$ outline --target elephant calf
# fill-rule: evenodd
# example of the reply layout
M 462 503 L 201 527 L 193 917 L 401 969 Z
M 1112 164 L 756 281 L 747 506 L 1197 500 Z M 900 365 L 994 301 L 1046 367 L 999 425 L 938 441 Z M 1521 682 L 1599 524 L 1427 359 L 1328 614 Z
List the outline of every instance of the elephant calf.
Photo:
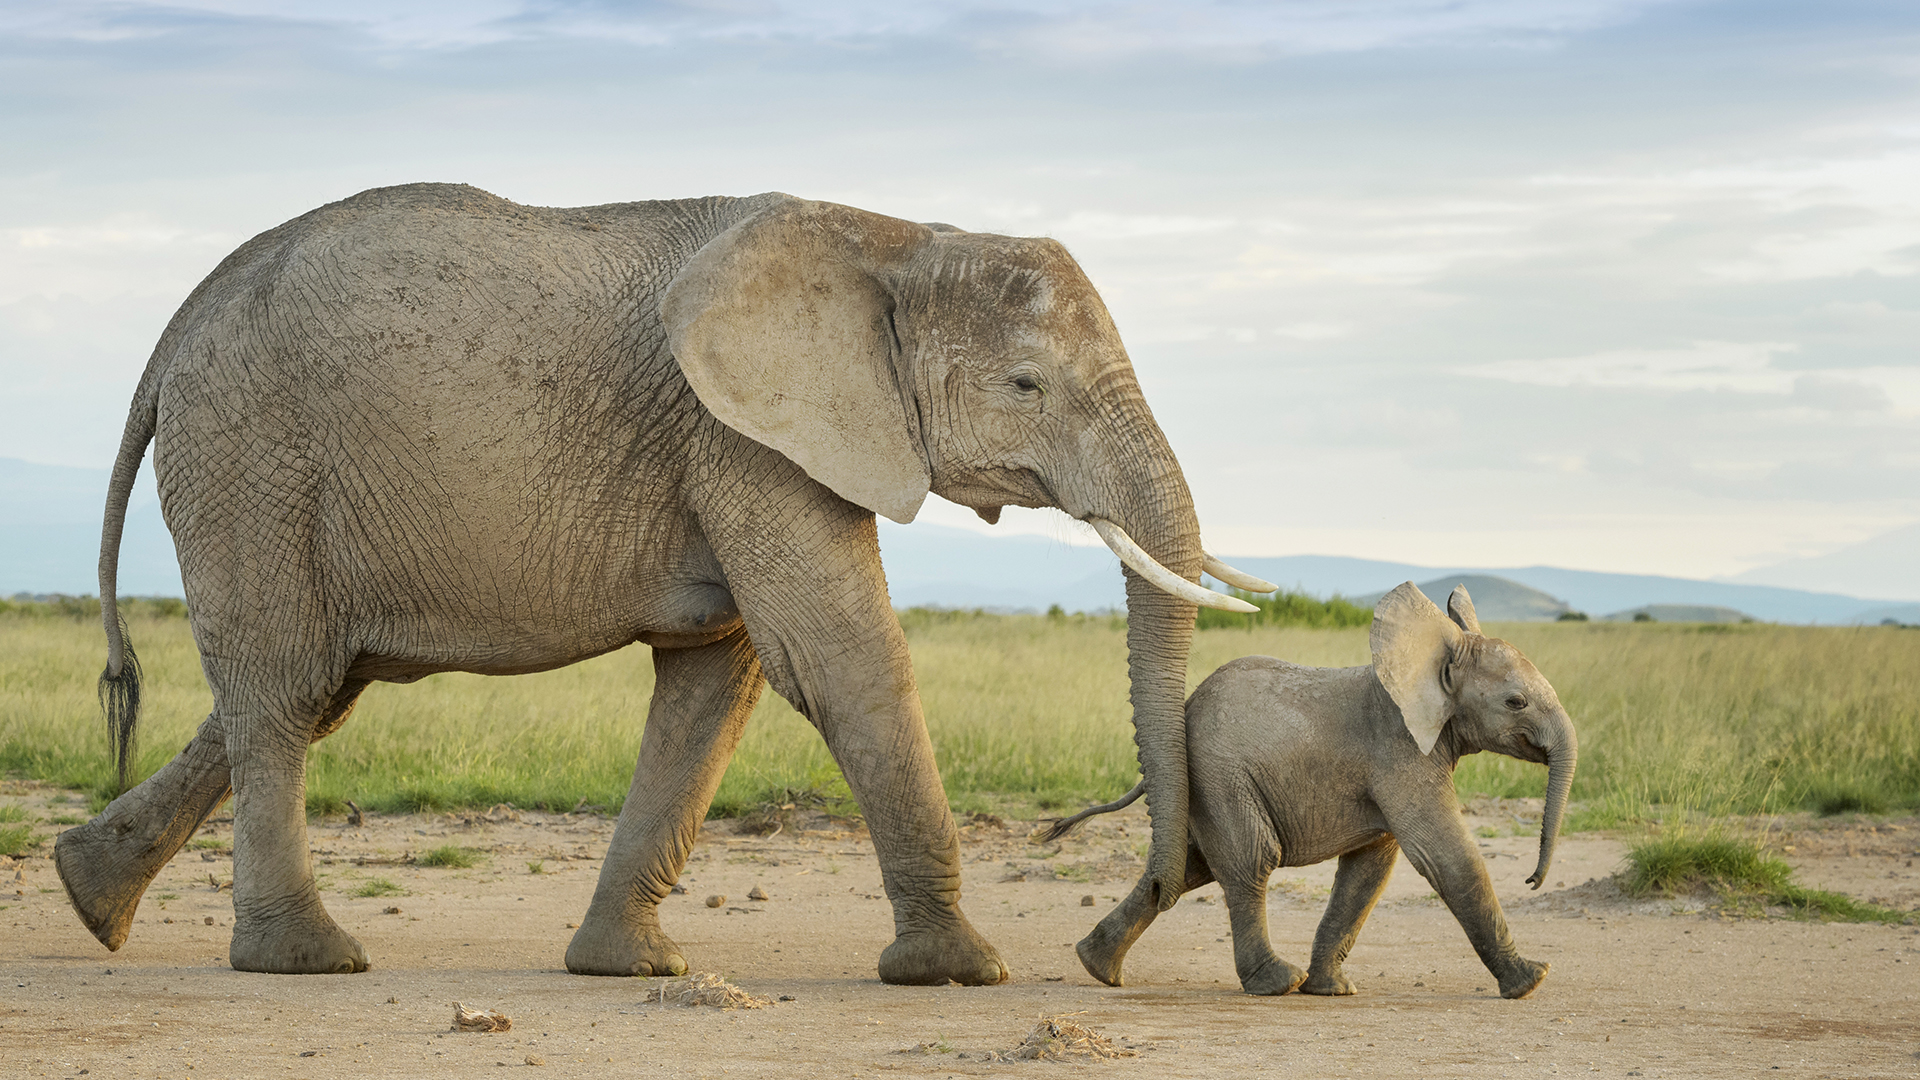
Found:
M 1219 880 L 1230 912 L 1237 974 L 1249 994 L 1354 994 L 1342 968 L 1358 932 L 1383 891 L 1401 848 L 1458 919 L 1506 998 L 1524 998 L 1543 980 L 1549 966 L 1518 955 L 1480 853 L 1459 812 L 1450 775 L 1461 756 L 1489 749 L 1550 766 L 1538 862 L 1530 881 L 1537 890 L 1548 870 L 1578 754 L 1574 728 L 1550 684 L 1512 644 L 1482 635 L 1465 587 L 1454 589 L 1445 614 L 1408 582 L 1388 593 L 1375 608 L 1370 638 L 1372 666 L 1342 669 L 1302 667 L 1267 657 L 1245 657 L 1221 667 L 1196 690 L 1186 705 L 1191 804 L 1186 890 Z M 1340 862 L 1306 972 L 1273 954 L 1265 917 L 1267 881 L 1276 867 L 1312 865 L 1338 855 Z M 1076 947 L 1088 972 L 1109 985 L 1121 986 L 1124 955 L 1164 906 L 1151 881 L 1146 879 Z M 1090 809 L 1058 823 L 1047 838 L 1059 837 L 1089 815 L 1120 809 L 1142 794 L 1139 786 L 1118 802 Z

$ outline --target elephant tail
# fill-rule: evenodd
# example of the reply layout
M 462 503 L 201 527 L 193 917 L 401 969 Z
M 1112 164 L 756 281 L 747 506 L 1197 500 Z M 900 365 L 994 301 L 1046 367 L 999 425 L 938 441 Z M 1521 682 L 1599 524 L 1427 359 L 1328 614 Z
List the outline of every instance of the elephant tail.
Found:
M 141 694 L 141 669 L 117 602 L 117 565 L 130 495 L 142 460 L 157 428 L 157 399 L 152 378 L 143 380 L 129 413 L 107 493 L 98 570 L 102 616 L 108 644 L 108 662 L 99 680 L 98 691 L 108 730 L 119 789 L 126 790 L 133 757 Z
M 1146 783 L 1144 778 L 1119 799 L 1109 803 L 1093 806 L 1063 819 L 1042 819 L 1042 823 L 1052 822 L 1047 831 L 1041 838 L 1041 842 L 1051 842 L 1062 838 L 1067 835 L 1083 821 L 1090 817 L 1123 809 L 1139 799 L 1145 791 Z

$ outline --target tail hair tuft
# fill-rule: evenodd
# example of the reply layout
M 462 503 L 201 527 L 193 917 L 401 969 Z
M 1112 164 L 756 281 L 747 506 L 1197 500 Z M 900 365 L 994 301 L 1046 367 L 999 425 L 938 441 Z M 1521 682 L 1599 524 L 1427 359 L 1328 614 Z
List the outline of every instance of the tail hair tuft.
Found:
M 132 645 L 124 616 L 116 619 L 121 648 L 122 660 L 119 673 L 115 676 L 110 669 L 103 670 L 98 683 L 98 695 L 105 719 L 116 771 L 117 791 L 127 790 L 137 744 L 137 729 L 141 700 L 141 667 Z

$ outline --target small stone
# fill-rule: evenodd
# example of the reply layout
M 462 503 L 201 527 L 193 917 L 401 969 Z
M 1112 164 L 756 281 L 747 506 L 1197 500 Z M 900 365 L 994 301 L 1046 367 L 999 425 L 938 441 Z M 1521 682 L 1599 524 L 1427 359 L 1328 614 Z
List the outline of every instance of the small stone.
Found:
M 770 896 L 763 887 L 757 885 L 750 890 L 748 897 L 749 899 L 755 901 L 765 901 L 770 900 Z
M 1080 906 L 1085 907 L 1092 907 L 1096 905 L 1096 900 L 1095 896 L 1091 894 L 1087 894 L 1082 897 L 1080 901 Z
M 211 916 L 206 916 L 204 919 L 204 925 L 211 926 L 215 925 L 215 919 Z
M 543 1066 L 547 1063 L 544 1058 L 537 1055 L 529 1054 L 525 1058 L 525 1064 L 531 1066 Z
M 171 917 L 167 917 L 162 920 L 164 924 L 171 924 L 175 921 Z
M 705 901 L 705 905 L 709 908 L 718 908 L 726 903 L 727 897 L 723 894 L 714 894 L 708 896 Z
M 388 906 L 383 909 L 383 914 L 394 915 L 402 914 L 402 909 L 398 906 Z

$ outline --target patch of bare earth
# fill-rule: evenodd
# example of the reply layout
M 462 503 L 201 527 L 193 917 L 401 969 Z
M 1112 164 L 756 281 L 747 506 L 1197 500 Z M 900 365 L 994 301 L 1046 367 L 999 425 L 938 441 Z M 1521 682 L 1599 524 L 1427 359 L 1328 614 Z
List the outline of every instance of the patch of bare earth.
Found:
M 315 821 L 310 834 L 324 897 L 335 917 L 370 948 L 375 969 L 357 976 L 279 977 L 231 971 L 225 960 L 231 917 L 230 822 L 213 822 L 154 882 L 123 951 L 107 954 L 70 913 L 44 845 L 21 860 L 1 860 L 0 1075 L 63 1077 L 413 1077 L 505 1067 L 572 1076 L 791 1077 L 808 1064 L 845 1076 L 978 1076 L 1082 1068 L 1159 1077 L 1249 1075 L 1258 1069 L 1321 1077 L 1721 1076 L 1920 1077 L 1920 927 L 1727 919 L 1693 901 L 1627 900 L 1607 880 L 1623 856 L 1618 838 L 1569 834 L 1545 889 L 1530 892 L 1532 805 L 1512 800 L 1470 806 L 1488 864 L 1523 953 L 1554 965 L 1531 999 L 1505 1002 L 1425 880 L 1402 864 L 1347 966 L 1361 993 L 1351 998 L 1253 998 L 1240 994 L 1217 885 L 1166 912 L 1128 956 L 1125 988 L 1102 987 L 1083 973 L 1071 947 L 1132 883 L 1148 828 L 1139 810 L 1098 819 L 1083 834 L 1044 848 L 1027 844 L 1028 822 L 963 822 L 965 909 L 1012 967 L 1012 983 L 986 988 L 882 986 L 873 972 L 893 926 L 870 843 L 859 830 L 813 815 L 760 838 L 711 822 L 662 918 L 696 970 L 766 1004 L 761 1008 L 688 1007 L 688 980 L 577 978 L 562 969 L 564 950 L 590 896 L 613 822 L 599 815 L 518 812 Z M 1920 820 L 1781 821 L 1778 840 L 1806 883 L 1909 907 L 1920 904 Z M 1277 949 L 1303 965 L 1333 872 L 1331 864 L 1276 873 L 1268 910 Z M 1067 1023 L 1053 1040 L 1133 1054 L 1007 1061 L 1046 1022 Z M 511 1017 L 507 1031 L 449 1031 L 449 1001 Z M 473 869 L 422 868 L 408 858 L 447 845 L 477 848 L 486 860 Z M 44 818 L 74 812 L 48 789 L 16 785 L 5 793 Z M 705 896 L 750 897 L 757 886 L 766 897 L 706 907 Z

